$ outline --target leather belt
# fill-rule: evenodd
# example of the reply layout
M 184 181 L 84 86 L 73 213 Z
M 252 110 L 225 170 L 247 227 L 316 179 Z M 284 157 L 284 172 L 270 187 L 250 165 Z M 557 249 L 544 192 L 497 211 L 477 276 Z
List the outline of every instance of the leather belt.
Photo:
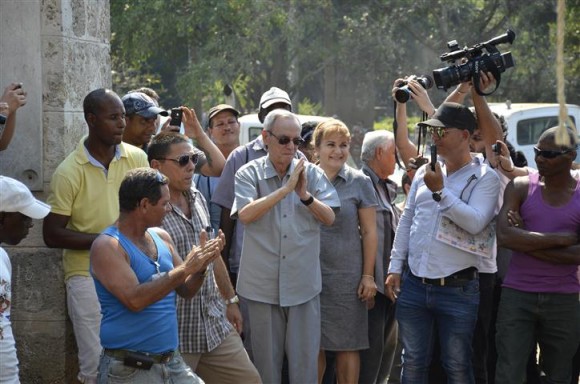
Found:
M 439 286 L 443 287 L 444 286 L 463 286 L 473 280 L 478 278 L 478 272 L 475 267 L 471 267 L 459 271 L 453 274 L 446 277 L 434 279 L 428 278 L 423 278 L 413 275 L 411 272 L 410 275 L 419 280 L 424 284 Z
M 136 353 L 147 356 L 152 359 L 154 363 L 161 364 L 165 364 L 169 362 L 175 356 L 175 351 L 171 351 L 160 354 L 147 353 L 143 352 L 134 351 L 119 349 L 114 350 L 112 349 L 104 349 L 104 354 L 118 360 L 124 360 L 130 355 Z

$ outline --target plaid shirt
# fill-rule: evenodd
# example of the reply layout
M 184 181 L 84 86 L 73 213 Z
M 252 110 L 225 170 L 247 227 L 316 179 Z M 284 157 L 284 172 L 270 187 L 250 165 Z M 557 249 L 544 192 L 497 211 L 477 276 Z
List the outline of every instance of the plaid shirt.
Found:
M 218 288 L 213 271 L 213 264 L 209 264 L 207 275 L 197 294 L 192 299 L 184 299 L 178 296 L 177 301 L 177 308 L 180 351 L 186 353 L 207 353 L 222 343 L 226 336 L 232 332 L 233 328 L 225 316 L 225 305 Z M 199 191 L 193 187 L 186 194 L 189 203 L 192 219 L 187 218 L 178 207 L 172 206 L 172 210 L 165 216 L 162 226 L 170 235 L 181 258 L 185 258 L 195 244 L 199 244 L 200 231 L 210 225 L 206 201 Z

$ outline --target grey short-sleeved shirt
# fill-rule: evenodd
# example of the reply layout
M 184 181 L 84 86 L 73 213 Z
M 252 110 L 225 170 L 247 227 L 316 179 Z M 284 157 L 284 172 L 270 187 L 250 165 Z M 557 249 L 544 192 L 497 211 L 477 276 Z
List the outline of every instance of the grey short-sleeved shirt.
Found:
M 237 290 L 243 296 L 251 300 L 283 306 L 292 306 L 301 304 L 315 297 L 321 290 L 321 275 L 319 255 L 320 231 L 320 223 L 300 200 L 296 193 L 290 193 L 263 216 L 245 227 Z M 232 210 L 232 217 L 236 218 L 239 211 L 250 202 L 268 195 L 283 186 L 289 178 L 298 160 L 294 159 L 286 175 L 280 179 L 268 156 L 249 162 L 236 173 L 235 182 L 235 198 Z M 321 169 L 313 164 L 307 163 L 305 167 L 308 191 L 321 202 L 333 208 L 340 208 L 340 202 L 336 191 Z
M 261 135 L 258 138 L 243 146 L 238 147 L 229 155 L 210 202 L 217 204 L 226 209 L 231 209 L 235 196 L 234 188 L 235 174 L 241 167 L 251 161 L 267 155 Z M 230 245 L 230 250 L 229 261 L 230 271 L 234 273 L 238 272 L 241 249 L 243 238 L 244 226 L 241 222 L 237 221 L 235 227 L 235 232 Z

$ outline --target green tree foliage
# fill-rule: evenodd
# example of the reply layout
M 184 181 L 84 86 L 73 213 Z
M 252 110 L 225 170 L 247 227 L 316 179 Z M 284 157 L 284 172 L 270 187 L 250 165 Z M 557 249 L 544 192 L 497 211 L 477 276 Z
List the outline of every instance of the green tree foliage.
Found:
M 245 112 L 255 110 L 261 94 L 273 85 L 287 90 L 297 106 L 320 105 L 322 114 L 338 116 L 350 125 L 372 127 L 374 121 L 393 115 L 391 95 L 393 80 L 404 75 L 429 73 L 436 68 L 446 66 L 438 57 L 447 50 L 446 42 L 455 39 L 461 46 L 471 46 L 512 29 L 518 34 L 513 45 L 498 46 L 502 52 L 511 51 L 516 61 L 516 67 L 503 72 L 500 87 L 489 99 L 493 101 L 534 102 L 555 102 L 555 70 L 556 0 L 538 0 L 531 2 L 512 0 L 354 0 L 111 0 L 112 56 L 115 86 L 119 94 L 138 86 L 149 85 L 159 92 L 166 107 L 185 104 L 205 109 L 224 100 L 221 91 L 226 83 L 235 89 L 239 109 Z M 580 29 L 579 0 L 569 0 L 567 6 L 566 52 L 567 101 L 580 104 Z M 433 89 L 430 93 L 435 105 L 447 97 L 445 92 Z M 419 114 L 415 107 L 410 106 L 411 113 Z

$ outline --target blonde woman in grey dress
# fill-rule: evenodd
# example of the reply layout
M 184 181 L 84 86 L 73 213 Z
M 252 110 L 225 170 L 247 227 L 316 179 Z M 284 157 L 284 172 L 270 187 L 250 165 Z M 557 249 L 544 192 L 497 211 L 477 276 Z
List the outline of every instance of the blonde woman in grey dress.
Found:
M 315 152 L 318 157 L 320 166 L 336 189 L 341 202 L 341 207 L 332 226 L 322 227 L 320 256 L 322 276 L 322 290 L 320 298 L 321 312 L 321 350 L 319 356 L 319 383 L 323 377 L 326 366 L 325 351 L 336 351 L 336 375 L 338 384 L 358 382 L 360 362 L 359 351 L 369 347 L 368 334 L 367 308 L 373 307 L 376 290 L 374 279 L 374 270 L 377 240 L 375 215 L 376 197 L 370 178 L 359 171 L 345 164 L 349 156 L 350 134 L 345 124 L 338 120 L 332 119 L 319 124 L 313 134 Z

